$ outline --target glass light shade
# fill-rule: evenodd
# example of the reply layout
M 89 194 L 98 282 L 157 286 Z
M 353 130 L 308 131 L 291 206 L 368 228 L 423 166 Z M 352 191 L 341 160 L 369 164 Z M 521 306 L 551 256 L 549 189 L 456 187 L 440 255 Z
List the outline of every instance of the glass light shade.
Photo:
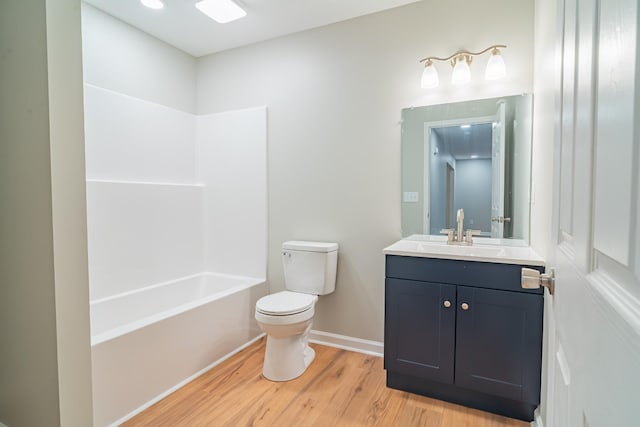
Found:
M 141 0 L 141 3 L 145 6 L 152 9 L 158 10 L 163 8 L 164 6 L 161 0 Z
M 485 80 L 496 80 L 502 78 L 506 75 L 506 69 L 504 61 L 499 51 L 498 50 L 494 50 L 491 55 L 487 64 L 485 72 Z
M 468 64 L 464 58 L 458 58 L 453 69 L 451 81 L 453 85 L 459 85 L 466 84 L 470 82 L 470 69 Z
M 439 84 L 439 79 L 437 71 L 432 63 L 426 65 L 423 72 L 421 80 L 421 87 L 425 89 L 436 88 Z

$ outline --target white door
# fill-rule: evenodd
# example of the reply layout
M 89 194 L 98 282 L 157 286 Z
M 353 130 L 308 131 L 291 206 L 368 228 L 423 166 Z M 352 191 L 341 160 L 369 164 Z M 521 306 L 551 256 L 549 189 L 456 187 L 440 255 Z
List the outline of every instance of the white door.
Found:
M 506 121 L 505 114 L 505 105 L 504 101 L 499 101 L 498 108 L 492 126 L 492 194 L 491 217 L 491 237 L 496 238 L 503 238 L 504 226 L 503 220 L 504 216 L 505 159 L 505 127 Z
M 640 426 L 640 388 L 640 172 L 640 94 L 636 79 L 638 54 L 637 50 L 638 0 L 565 0 L 559 42 L 562 47 L 562 74 L 557 115 L 561 118 L 556 134 L 554 213 L 554 232 L 548 265 L 556 270 L 556 291 L 553 297 L 546 295 L 545 310 L 547 384 L 545 427 Z

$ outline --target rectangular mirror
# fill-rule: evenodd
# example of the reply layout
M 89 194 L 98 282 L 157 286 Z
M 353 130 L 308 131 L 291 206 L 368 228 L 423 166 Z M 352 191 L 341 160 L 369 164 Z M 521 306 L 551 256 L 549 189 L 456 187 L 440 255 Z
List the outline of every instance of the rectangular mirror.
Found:
M 402 109 L 402 237 L 415 234 L 438 235 L 441 229 L 456 227 L 456 211 L 460 208 L 464 209 L 464 229 L 479 229 L 482 237 L 529 242 L 531 152 L 532 130 L 532 94 L 437 105 Z

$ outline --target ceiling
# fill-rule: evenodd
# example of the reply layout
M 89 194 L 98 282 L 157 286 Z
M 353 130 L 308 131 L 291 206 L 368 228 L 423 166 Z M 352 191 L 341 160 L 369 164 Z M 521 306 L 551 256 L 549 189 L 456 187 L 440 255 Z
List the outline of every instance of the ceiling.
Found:
M 455 126 L 439 128 L 434 128 L 433 131 L 440 137 L 442 142 L 447 145 L 452 156 L 457 160 L 471 159 L 472 155 L 479 159 L 492 159 L 492 123 L 474 124 L 470 128 L 464 129 L 459 126 Z
M 197 57 L 325 25 L 388 9 L 415 2 L 419 0 L 235 0 L 247 13 L 247 17 L 225 24 L 219 24 L 197 10 L 194 5 L 199 0 L 163 0 L 165 7 L 160 10 L 153 10 L 145 7 L 137 0 L 84 0 L 84 1 L 121 20 L 177 48 Z

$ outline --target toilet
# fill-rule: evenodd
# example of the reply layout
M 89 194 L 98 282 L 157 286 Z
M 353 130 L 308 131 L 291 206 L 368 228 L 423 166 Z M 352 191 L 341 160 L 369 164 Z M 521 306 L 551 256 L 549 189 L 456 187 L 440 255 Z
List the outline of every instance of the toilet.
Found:
M 332 293 L 335 289 L 338 247 L 337 243 L 299 241 L 287 241 L 282 244 L 282 255 L 286 290 L 262 297 L 256 302 L 255 318 L 259 326 L 267 334 L 267 339 L 263 370 L 263 377 L 273 381 L 287 381 L 302 375 L 315 357 L 315 351 L 307 344 L 318 296 Z

